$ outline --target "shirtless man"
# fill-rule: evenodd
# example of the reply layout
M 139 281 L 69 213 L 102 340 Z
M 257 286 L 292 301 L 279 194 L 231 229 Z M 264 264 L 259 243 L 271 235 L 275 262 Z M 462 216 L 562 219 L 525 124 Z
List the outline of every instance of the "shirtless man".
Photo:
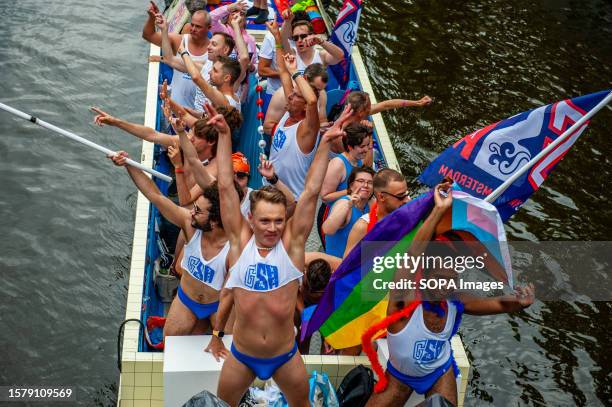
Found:
M 191 17 L 191 24 L 190 33 L 182 35 L 171 33 L 169 37 L 171 48 L 168 53 L 164 53 L 164 57 L 168 59 L 172 56 L 178 56 L 177 51 L 182 42 L 184 49 L 198 63 L 205 63 L 208 59 L 207 55 L 209 43 L 208 33 L 211 21 L 209 14 L 204 10 L 197 10 Z M 174 69 L 172 84 L 172 97 L 179 104 L 192 109 L 196 106 L 194 104 L 196 88 L 189 75 L 181 71 Z M 155 3 L 151 0 L 148 10 L 148 18 L 144 26 L 142 36 L 145 40 L 162 48 L 162 32 L 156 32 L 155 25 L 156 16 L 161 14 Z M 166 62 L 166 60 L 162 58 L 162 62 Z
M 273 377 L 291 406 L 309 406 L 307 373 L 295 341 L 293 318 L 296 305 L 299 282 L 303 274 L 305 254 L 305 243 L 313 223 L 317 199 L 327 165 L 330 140 L 343 135 L 341 124 L 351 112 L 346 110 L 336 125 L 323 136 L 308 175 L 303 193 L 298 201 L 294 216 L 286 223 L 286 199 L 274 186 L 265 187 L 251 194 L 251 213 L 247 221 L 240 213 L 240 201 L 233 186 L 233 172 L 230 161 L 231 151 L 231 135 L 221 116 L 207 105 L 212 122 L 217 127 L 220 134 L 218 153 L 220 157 L 218 182 L 221 197 L 222 217 L 230 243 L 229 260 L 230 276 L 221 295 L 220 311 L 213 330 L 213 336 L 206 350 L 211 351 L 216 358 L 226 357 L 219 380 L 217 395 L 232 406 L 236 406 L 244 393 L 256 376 L 263 380 Z M 231 353 L 227 351 L 221 340 L 228 315 L 233 305 L 236 318 Z
M 201 196 L 195 201 L 191 210 L 178 206 L 161 193 L 153 181 L 140 170 L 126 164 L 127 153 L 122 151 L 111 157 L 115 165 L 126 167 L 128 173 L 137 187 L 153 205 L 155 205 L 163 216 L 175 225 L 181 228 L 188 242 L 185 246 L 181 267 L 188 272 L 183 272 L 177 295 L 174 299 L 169 310 L 164 328 L 164 336 L 191 335 L 198 321 L 209 319 L 213 323 L 219 304 L 219 295 L 225 281 L 228 268 L 227 257 L 230 247 L 220 214 L 219 190 L 215 184 L 206 188 Z M 235 188 L 237 194 L 242 194 L 241 190 Z
M 440 394 L 453 404 L 457 406 L 457 395 L 456 376 L 458 372 L 451 349 L 451 338 L 458 330 L 462 313 L 473 315 L 488 315 L 517 312 L 530 306 L 534 301 L 533 285 L 522 288 L 518 288 L 514 294 L 505 296 L 480 298 L 444 289 L 428 290 L 421 293 L 422 302 L 414 302 L 414 290 L 396 290 L 391 293 L 388 308 L 388 315 L 398 314 L 402 316 L 398 319 L 387 317 L 381 325 L 388 331 L 389 361 L 382 383 L 388 382 L 384 391 L 372 395 L 367 403 L 367 407 L 392 406 L 404 405 L 414 390 L 428 397 L 435 393 Z M 451 230 L 435 237 L 436 246 L 429 244 L 445 214 L 452 206 L 451 182 L 437 185 L 434 191 L 435 206 L 416 234 L 409 250 L 414 256 L 424 252 L 428 255 L 442 258 L 458 256 L 460 252 L 453 243 L 454 234 Z M 441 267 L 423 270 L 424 278 L 455 280 L 459 274 L 452 268 Z M 395 280 L 409 276 L 410 271 L 397 270 Z M 447 191 L 443 196 L 439 191 Z M 378 372 L 380 378 L 383 372 Z

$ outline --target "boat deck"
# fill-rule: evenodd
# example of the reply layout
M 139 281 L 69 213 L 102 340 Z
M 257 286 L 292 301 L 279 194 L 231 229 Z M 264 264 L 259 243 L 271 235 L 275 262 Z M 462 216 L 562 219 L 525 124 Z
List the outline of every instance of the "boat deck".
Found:
M 164 366 L 164 353 L 148 349 L 136 323 L 130 323 L 125 326 L 121 357 L 122 367 L 120 377 L 118 406 L 158 406 L 169 405 L 164 403 L 164 371 L 168 366 Z M 151 223 L 156 214 L 156 210 L 142 194 L 138 193 L 126 311 L 125 319 L 137 319 L 145 322 L 148 314 L 155 311 L 152 299 L 155 295 L 151 288 L 151 275 L 153 267 L 155 248 L 155 237 Z M 360 364 L 369 365 L 368 357 L 304 355 L 304 362 L 309 373 L 313 370 L 326 371 L 325 365 L 335 374 L 329 378 L 336 387 L 350 367 Z M 147 82 L 144 126 L 158 128 L 160 114 L 159 110 L 158 89 L 160 82 L 160 63 L 150 63 Z M 392 146 L 381 114 L 371 116 L 375 127 L 376 143 L 386 166 L 400 170 L 395 153 Z M 470 366 L 460 336 L 455 336 L 452 341 L 454 355 L 461 372 L 461 377 L 458 383 L 459 405 L 463 405 L 464 396 L 467 386 Z M 353 47 L 352 54 L 355 78 L 359 83 L 361 89 L 369 93 L 372 103 L 377 103 L 361 56 L 357 47 Z M 156 166 L 156 151 L 152 143 L 143 141 L 141 159 L 141 163 L 152 168 Z M 306 251 L 321 251 L 321 245 L 314 226 L 307 243 Z M 260 44 L 266 31 L 258 30 L 249 30 Z M 160 55 L 160 49 L 152 44 L 149 55 Z M 417 403 L 411 398 L 410 405 Z

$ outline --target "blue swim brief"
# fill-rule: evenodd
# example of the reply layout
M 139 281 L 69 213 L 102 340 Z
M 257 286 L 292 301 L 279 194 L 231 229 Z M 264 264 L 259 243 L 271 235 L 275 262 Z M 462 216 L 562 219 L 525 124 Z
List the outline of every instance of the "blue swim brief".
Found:
M 180 285 L 179 285 L 177 294 L 180 301 L 199 319 L 203 319 L 208 317 L 217 311 L 219 305 L 219 301 L 213 302 L 214 303 L 203 304 L 195 301 L 188 297 L 186 293 L 182 289 Z
M 409 376 L 402 373 L 392 366 L 389 361 L 387 365 L 387 372 L 404 384 L 415 390 L 419 394 L 424 394 L 433 387 L 433 386 L 440 377 L 447 372 L 452 365 L 455 377 L 459 376 L 459 370 L 455 362 L 453 355 L 451 355 L 447 362 L 429 374 L 421 377 Z
M 232 342 L 231 351 L 235 358 L 252 370 L 259 379 L 266 380 L 273 376 L 275 371 L 292 358 L 296 353 L 298 349 L 297 347 L 297 343 L 295 343 L 291 351 L 271 358 L 258 358 L 244 354 L 238 351 Z

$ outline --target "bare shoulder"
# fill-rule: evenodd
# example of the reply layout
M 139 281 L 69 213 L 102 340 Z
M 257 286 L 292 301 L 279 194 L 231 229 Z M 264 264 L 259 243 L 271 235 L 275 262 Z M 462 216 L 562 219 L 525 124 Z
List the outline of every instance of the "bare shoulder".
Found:
M 368 223 L 362 218 L 359 218 L 354 224 L 351 230 L 351 233 L 361 234 L 365 235 L 365 233 L 367 230 Z

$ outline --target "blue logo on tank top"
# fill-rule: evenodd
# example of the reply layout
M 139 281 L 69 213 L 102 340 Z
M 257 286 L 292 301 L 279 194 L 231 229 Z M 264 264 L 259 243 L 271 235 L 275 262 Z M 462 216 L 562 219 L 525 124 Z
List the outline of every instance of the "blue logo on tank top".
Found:
M 199 280 L 206 283 L 212 283 L 215 274 L 215 270 L 202 263 L 198 257 L 190 256 L 188 260 L 188 268 L 190 272 L 194 277 Z
M 417 341 L 414 346 L 413 354 L 413 358 L 417 361 L 423 363 L 427 363 L 432 362 L 438 359 L 441 354 L 445 344 L 448 341 L 435 340 L 430 339 L 426 340 Z
M 254 265 L 250 265 L 246 272 L 245 285 L 252 290 L 261 291 L 271 290 L 279 286 L 278 271 L 278 267 L 262 263 L 258 263 Z
M 287 137 L 284 131 L 279 129 L 274 136 L 272 143 L 273 148 L 278 151 L 282 148 L 287 138 Z

